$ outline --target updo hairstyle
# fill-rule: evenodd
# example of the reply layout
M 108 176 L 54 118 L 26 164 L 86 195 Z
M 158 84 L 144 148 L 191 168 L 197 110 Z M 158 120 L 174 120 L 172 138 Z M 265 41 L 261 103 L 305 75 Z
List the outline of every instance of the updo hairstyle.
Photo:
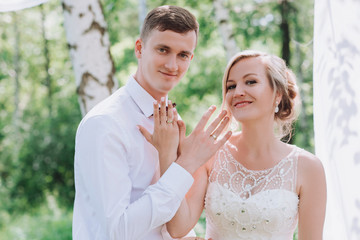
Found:
M 274 92 L 274 101 L 278 92 L 283 96 L 278 106 L 279 110 L 276 114 L 274 110 L 274 117 L 278 133 L 280 138 L 287 136 L 291 136 L 293 122 L 296 120 L 297 116 L 296 111 L 300 105 L 298 89 L 296 82 L 296 78 L 294 74 L 286 65 L 285 61 L 281 58 L 273 55 L 258 51 L 246 50 L 238 53 L 230 60 L 225 70 L 222 82 L 223 92 L 223 98 L 222 109 L 226 109 L 230 118 L 233 122 L 232 114 L 228 110 L 229 108 L 226 104 L 225 98 L 227 91 L 226 85 L 231 68 L 240 61 L 245 59 L 258 57 L 261 58 L 265 66 L 265 71 L 271 87 Z M 274 109 L 276 107 L 274 103 Z

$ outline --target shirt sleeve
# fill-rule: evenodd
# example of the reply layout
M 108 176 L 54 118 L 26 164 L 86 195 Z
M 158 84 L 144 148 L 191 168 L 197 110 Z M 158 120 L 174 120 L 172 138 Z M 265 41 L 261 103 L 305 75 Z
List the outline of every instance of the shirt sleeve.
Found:
M 124 240 L 141 239 L 150 231 L 168 222 L 175 214 L 183 198 L 193 183 L 193 177 L 187 171 L 174 162 L 157 182 L 148 187 L 139 198 L 131 203 L 131 191 L 133 186 L 130 176 L 130 168 L 128 163 L 131 149 L 137 149 L 127 145 L 126 136 L 112 120 L 105 116 L 97 116 L 89 119 L 81 124 L 78 131 L 76 141 L 75 164 L 76 198 L 74 210 L 76 206 L 81 206 L 85 218 L 77 218 L 85 228 L 98 229 L 93 234 L 103 236 L 107 239 L 117 239 Z

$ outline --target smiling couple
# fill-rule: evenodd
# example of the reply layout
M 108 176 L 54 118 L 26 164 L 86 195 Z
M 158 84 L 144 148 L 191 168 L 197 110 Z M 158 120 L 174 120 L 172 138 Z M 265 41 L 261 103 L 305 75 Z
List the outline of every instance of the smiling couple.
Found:
M 185 125 L 167 96 L 187 72 L 198 40 L 198 24 L 194 16 L 184 8 L 173 6 L 160 6 L 149 12 L 144 22 L 140 37 L 135 43 L 135 54 L 138 60 L 138 68 L 134 75 L 130 76 L 126 85 L 96 106 L 84 117 L 77 130 L 74 168 L 76 192 L 73 219 L 73 239 L 119 239 L 123 240 L 142 239 L 150 240 L 171 239 L 195 239 L 193 229 L 204 209 L 206 214 L 206 239 L 220 240 L 235 239 L 263 239 L 290 240 L 298 223 L 299 239 L 322 239 L 322 228 L 324 219 L 326 197 L 324 172 L 320 161 L 312 154 L 295 146 L 284 143 L 280 139 L 289 133 L 291 125 L 295 119 L 295 109 L 298 102 L 298 92 L 294 75 L 282 59 L 265 53 L 254 51 L 243 51 L 233 57 L 226 68 L 222 81 L 223 91 L 222 111 L 212 122 L 207 124 L 216 107 L 212 106 L 204 114 L 190 135 L 185 136 Z M 227 129 L 235 123 L 241 124 L 241 130 L 233 133 Z

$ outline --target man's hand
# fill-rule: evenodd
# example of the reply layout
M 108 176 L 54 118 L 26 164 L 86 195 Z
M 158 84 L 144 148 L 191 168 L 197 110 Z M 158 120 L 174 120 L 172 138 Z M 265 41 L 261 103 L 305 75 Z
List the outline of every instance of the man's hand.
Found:
M 153 105 L 154 107 L 154 131 L 151 135 L 143 126 L 138 126 L 140 131 L 149 143 L 150 143 L 157 149 L 159 154 L 160 168 L 160 173 L 161 175 L 167 170 L 171 163 L 175 161 L 177 157 L 177 153 L 179 142 L 179 128 L 177 123 L 178 119 L 178 115 L 176 110 L 172 104 L 170 100 L 168 103 L 168 111 L 166 111 L 166 104 L 164 99 L 162 97 L 161 101 L 160 110 L 156 100 Z

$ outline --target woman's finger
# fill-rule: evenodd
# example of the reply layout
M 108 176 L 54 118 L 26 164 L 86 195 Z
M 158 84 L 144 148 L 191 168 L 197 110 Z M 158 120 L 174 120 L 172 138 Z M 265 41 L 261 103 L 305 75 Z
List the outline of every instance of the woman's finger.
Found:
M 217 140 L 218 141 L 214 144 L 216 145 L 218 149 L 225 144 L 226 141 L 228 141 L 232 134 L 231 130 L 230 132 L 229 130 L 221 139 Z
M 226 110 L 223 110 L 215 119 L 209 126 L 206 131 L 209 135 L 213 133 L 217 128 L 220 122 L 224 122 L 222 121 L 225 120 L 225 119 L 227 112 Z
M 143 126 L 139 125 L 137 125 L 138 128 L 147 141 L 152 144 L 152 134 L 149 133 Z
M 167 116 L 166 109 L 166 105 L 165 98 L 163 97 L 161 98 L 160 107 L 160 124 L 166 124 Z
M 227 125 L 229 121 L 229 117 L 225 117 L 217 127 L 216 129 L 209 133 L 208 134 L 216 140 L 221 134 Z
M 214 112 L 216 110 L 216 106 L 212 105 L 208 110 L 208 111 L 204 113 L 202 117 L 194 129 L 193 133 L 194 132 L 197 132 L 203 129 L 206 125 L 211 116 Z

